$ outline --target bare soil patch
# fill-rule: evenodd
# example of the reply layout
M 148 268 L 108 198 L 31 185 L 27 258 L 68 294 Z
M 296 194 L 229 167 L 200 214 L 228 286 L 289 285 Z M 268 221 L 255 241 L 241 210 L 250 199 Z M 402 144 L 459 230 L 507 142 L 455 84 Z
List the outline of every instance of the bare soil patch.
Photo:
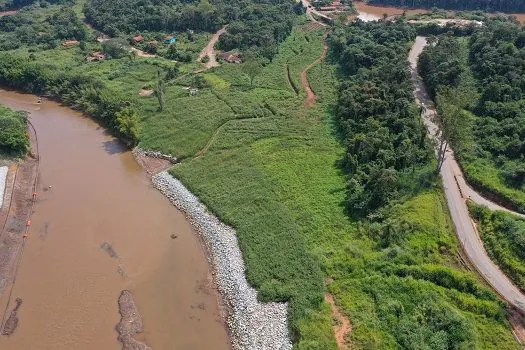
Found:
M 118 339 L 123 345 L 122 350 L 151 350 L 151 348 L 143 342 L 136 340 L 135 336 L 143 332 L 143 327 L 142 318 L 140 314 L 130 291 L 125 290 L 122 291 L 118 300 L 119 311 L 121 316 L 121 319 L 116 328 L 119 335 Z
M 164 159 L 153 157 L 148 156 L 138 151 L 134 156 L 137 162 L 147 173 L 150 176 L 156 175 L 162 171 L 166 170 L 172 166 L 172 163 L 169 161 Z
M 139 96 L 146 97 L 146 96 L 150 96 L 154 94 L 154 90 L 150 89 L 141 89 L 139 92 Z
M 10 10 L 8 11 L 0 11 L 0 17 L 8 16 L 9 15 L 13 15 L 19 12 L 17 11 L 19 10 Z
M 205 63 L 205 69 L 210 69 L 210 68 L 219 66 L 218 61 L 217 63 L 214 47 L 220 36 L 222 34 L 226 31 L 226 26 L 225 26 L 219 30 L 214 34 L 213 35 L 207 45 L 200 53 L 198 57 L 198 61 L 200 62 L 202 61 L 204 57 L 208 56 L 209 58 L 208 62 Z
M 333 326 L 335 335 L 336 341 L 340 350 L 348 350 L 349 348 L 347 344 L 345 339 L 351 331 L 351 325 L 349 319 L 344 315 L 340 311 L 336 304 L 334 299 L 332 295 L 326 292 L 325 297 L 325 301 L 330 305 L 332 312 L 332 317 L 336 320 L 337 324 Z

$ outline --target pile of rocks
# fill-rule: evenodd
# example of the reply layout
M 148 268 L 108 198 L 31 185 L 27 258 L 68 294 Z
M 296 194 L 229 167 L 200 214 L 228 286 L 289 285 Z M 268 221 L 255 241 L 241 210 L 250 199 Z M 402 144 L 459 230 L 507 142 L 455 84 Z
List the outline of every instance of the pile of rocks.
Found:
M 122 350 L 150 350 L 152 348 L 143 343 L 134 339 L 134 336 L 143 332 L 143 325 L 142 318 L 140 314 L 130 291 L 126 290 L 122 290 L 118 300 L 119 310 L 121 317 L 121 321 L 117 324 L 116 329 L 119 335 L 118 339 L 122 344 Z
M 176 207 L 185 212 L 191 222 L 200 234 L 207 247 L 214 270 L 215 281 L 228 310 L 228 324 L 231 334 L 233 350 L 259 350 L 263 349 L 274 350 L 288 350 L 292 348 L 288 330 L 287 313 L 287 303 L 258 303 L 256 290 L 249 285 L 245 276 L 245 268 L 235 231 L 218 220 L 215 216 L 208 212 L 205 206 L 179 181 L 164 171 L 156 175 L 152 179 L 154 186 L 167 196 Z
M 136 159 L 138 155 L 140 155 L 148 157 L 161 159 L 166 160 L 172 163 L 173 164 L 177 163 L 177 158 L 171 155 L 164 154 L 158 151 L 144 150 L 138 147 L 135 147 L 132 151 L 132 152 Z
M 7 166 L 4 166 L 0 167 L 0 208 L 2 208 L 3 203 L 4 195 L 6 184 L 7 179 L 8 167 Z

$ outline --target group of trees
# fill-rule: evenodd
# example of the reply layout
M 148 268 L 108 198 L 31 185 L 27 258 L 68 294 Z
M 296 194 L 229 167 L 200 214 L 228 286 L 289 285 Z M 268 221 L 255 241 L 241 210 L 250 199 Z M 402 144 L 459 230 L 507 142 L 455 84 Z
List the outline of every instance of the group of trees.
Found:
M 221 35 L 218 45 L 222 50 L 230 50 L 236 48 L 245 50 L 249 49 L 255 53 L 263 57 L 271 60 L 278 50 L 278 44 L 284 40 L 291 32 L 295 17 L 302 9 L 301 4 L 295 4 L 291 1 L 285 1 L 281 2 L 273 0 L 265 1 L 255 1 L 239 8 L 235 17 L 230 19 L 227 32 Z
M 128 34 L 138 31 L 162 31 L 169 32 L 189 29 L 207 31 L 216 31 L 225 19 L 221 8 L 204 0 L 200 1 L 192 0 L 180 1 L 182 0 L 162 0 L 88 0 L 85 5 L 84 11 L 87 19 L 93 26 L 111 36 L 116 36 L 122 33 Z
M 13 156 L 21 156 L 25 154 L 29 147 L 29 139 L 26 131 L 27 125 L 27 120 L 23 112 L 15 112 L 4 106 L 0 106 L 0 153 L 1 153 Z
M 525 156 L 525 29 L 512 23 L 495 21 L 478 30 L 472 35 L 468 48 L 469 59 L 461 59 L 461 48 L 456 38 L 442 35 L 424 51 L 420 58 L 420 71 L 431 93 L 437 98 L 440 90 L 445 91 L 458 88 L 462 83 L 462 72 L 468 69 L 475 75 L 474 95 L 478 99 L 471 98 L 466 101 L 456 99 L 461 108 L 469 109 L 478 116 L 475 124 L 470 127 L 466 124 L 458 129 L 472 134 L 475 146 L 464 152 L 459 142 L 453 145 L 459 158 L 478 157 L 489 159 L 496 164 L 504 181 L 508 186 L 518 188 L 525 186 Z M 449 98 L 438 104 L 441 109 L 453 99 Z M 462 94 L 457 92 L 456 97 Z
M 0 10 L 4 10 L 19 9 L 23 7 L 37 3 L 39 3 L 44 6 L 47 4 L 70 4 L 74 2 L 74 0 L 47 0 L 41 1 L 43 0 L 6 0 L 8 1 L 4 1 L 0 2 Z
M 503 175 L 509 186 L 520 188 L 525 184 L 525 38 L 525 31 L 522 27 L 508 23 L 492 25 L 476 33 L 472 38 L 470 48 L 470 56 L 472 69 L 479 82 L 481 97 L 475 112 L 482 117 L 474 132 L 480 146 L 484 151 L 489 152 L 493 159 L 501 166 Z
M 465 70 L 465 66 L 461 59 L 461 47 L 457 40 L 453 37 L 445 35 L 438 38 L 432 36 L 428 41 L 428 46 L 420 55 L 418 68 L 421 75 L 424 79 L 427 88 L 432 97 L 435 98 L 439 87 L 452 87 L 457 88 L 460 82 L 461 73 Z
M 515 12 L 521 12 L 525 11 L 525 3 L 521 0 L 509 0 L 505 1 L 499 0 L 369 0 L 369 4 L 378 5 L 397 6 L 415 8 L 433 8 L 433 7 L 446 9 L 459 10 L 477 10 L 492 11 Z
M 116 36 L 122 33 L 128 34 L 142 31 L 165 32 L 184 31 L 189 30 L 214 32 L 223 25 L 228 24 L 228 31 L 221 36 L 219 44 L 221 49 L 228 50 L 235 48 L 247 49 L 252 48 L 265 57 L 271 59 L 277 50 L 277 45 L 288 36 L 291 31 L 296 12 L 301 10 L 300 4 L 296 4 L 290 0 L 283 1 L 269 0 L 237 0 L 233 1 L 217 0 L 210 2 L 203 0 L 198 1 L 144 0 L 125 1 L 121 0 L 88 0 L 85 6 L 86 19 L 96 28 L 112 36 Z M 180 56 L 180 53 L 172 52 L 172 56 Z
M 74 106 L 92 116 L 111 130 L 120 135 L 124 140 L 128 140 L 132 145 L 138 141 L 138 115 L 131 104 L 113 93 L 99 80 L 94 77 L 60 69 L 54 66 L 44 65 L 26 58 L 9 54 L 1 54 L 0 59 L 0 85 L 6 86 L 37 94 L 46 94 L 59 99 L 69 105 Z
M 85 26 L 71 7 L 66 6 L 55 10 L 46 16 L 36 15 L 36 10 L 32 9 L 21 11 L 16 14 L 8 16 L 0 17 L 0 50 L 9 50 L 18 48 L 24 45 L 36 45 L 40 44 L 49 48 L 58 46 L 62 40 L 74 39 L 81 41 L 86 40 L 88 36 L 88 32 Z
M 392 200 L 400 197 L 414 189 L 416 180 L 406 178 L 412 177 L 428 163 L 430 154 L 426 139 L 425 129 L 421 124 L 413 101 L 412 88 L 406 56 L 408 42 L 416 37 L 414 30 L 405 23 L 359 23 L 347 29 L 340 29 L 331 36 L 332 55 L 337 59 L 342 72 L 346 77 L 340 87 L 336 118 L 347 148 L 342 164 L 349 175 L 349 186 L 346 206 L 353 215 L 366 215 L 386 205 Z
M 481 118 L 474 131 L 480 147 L 491 156 L 502 169 L 502 173 L 508 185 L 519 188 L 525 185 L 525 31 L 522 27 L 508 23 L 497 23 L 477 32 L 471 39 L 470 52 L 471 67 L 478 81 L 481 95 L 478 105 L 475 111 Z

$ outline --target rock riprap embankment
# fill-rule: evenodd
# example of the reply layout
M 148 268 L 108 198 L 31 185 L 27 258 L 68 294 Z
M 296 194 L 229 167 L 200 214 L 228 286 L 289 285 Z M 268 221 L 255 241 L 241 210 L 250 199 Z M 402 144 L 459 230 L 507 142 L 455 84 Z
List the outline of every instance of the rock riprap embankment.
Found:
M 287 303 L 258 303 L 256 290 L 249 285 L 245 277 L 245 268 L 241 252 L 238 244 L 235 230 L 219 221 L 215 216 L 208 212 L 207 208 L 179 181 L 164 171 L 156 175 L 152 179 L 154 186 L 162 192 L 176 207 L 185 212 L 191 222 L 202 237 L 210 256 L 214 271 L 215 281 L 228 310 L 228 317 L 227 322 L 230 330 L 233 350 L 287 350 L 293 348 L 288 334 Z
M 178 161 L 176 157 L 168 154 L 164 154 L 158 151 L 144 150 L 138 147 L 135 147 L 132 151 L 132 152 L 136 159 L 139 156 L 143 156 L 165 160 L 166 160 L 174 164 Z

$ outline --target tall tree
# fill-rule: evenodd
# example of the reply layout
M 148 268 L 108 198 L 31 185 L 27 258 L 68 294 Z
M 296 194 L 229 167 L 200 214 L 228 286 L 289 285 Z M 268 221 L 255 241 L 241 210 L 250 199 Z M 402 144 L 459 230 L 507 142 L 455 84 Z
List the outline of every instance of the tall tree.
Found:
M 243 63 L 242 67 L 242 71 L 248 78 L 250 82 L 250 87 L 253 87 L 253 83 L 256 77 L 260 74 L 262 70 L 262 66 L 261 64 L 257 59 L 253 58 L 249 58 Z
M 163 111 L 165 104 L 165 83 L 164 78 L 160 70 L 158 70 L 157 73 L 157 78 L 154 90 L 155 95 L 157 98 L 159 105 L 159 111 Z

